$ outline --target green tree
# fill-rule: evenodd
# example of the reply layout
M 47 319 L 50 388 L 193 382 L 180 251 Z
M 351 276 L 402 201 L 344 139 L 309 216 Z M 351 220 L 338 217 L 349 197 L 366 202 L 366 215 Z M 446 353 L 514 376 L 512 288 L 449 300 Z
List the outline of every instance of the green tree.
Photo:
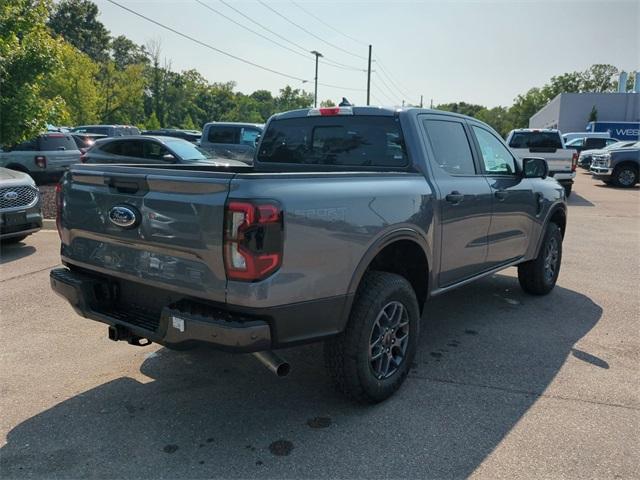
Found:
M 222 116 L 222 120 L 227 121 L 259 123 L 263 121 L 262 116 L 259 110 L 259 106 L 258 102 L 249 96 L 241 94 L 236 94 L 233 108 Z
M 148 64 L 149 60 L 148 55 L 144 46 L 140 46 L 136 44 L 123 35 L 119 35 L 111 40 L 111 47 L 112 57 L 118 70 L 122 70 L 127 66 L 135 64 Z
M 436 109 L 441 110 L 457 113 L 470 116 L 475 117 L 477 113 L 486 108 L 481 105 L 471 104 L 464 102 L 454 102 L 456 103 L 441 104 L 436 106 Z
M 159 121 L 155 113 L 156 112 L 152 112 L 150 116 L 147 120 L 145 124 L 146 129 L 151 130 L 156 130 L 161 128 L 160 122 Z
M 48 122 L 53 123 L 61 118 L 64 106 L 63 100 L 58 97 L 43 98 L 41 94 L 48 76 L 60 66 L 61 43 L 51 37 L 44 23 L 50 7 L 50 0 L 2 0 L 0 6 L 0 144 L 9 145 L 14 144 L 42 131 Z
M 327 99 L 322 101 L 321 100 L 320 106 L 323 107 L 335 107 L 336 105 L 331 99 Z
M 143 99 L 145 87 L 144 70 L 143 65 L 129 65 L 123 70 L 118 70 L 113 61 L 108 61 L 100 73 L 100 84 L 102 105 L 100 111 L 101 121 L 107 123 L 137 124 L 144 120 L 144 110 Z
M 98 19 L 99 9 L 91 0 L 61 0 L 53 9 L 49 22 L 49 26 L 54 33 L 61 36 L 74 46 L 94 60 L 100 62 L 105 62 L 109 58 L 110 39 L 109 32 Z
M 61 49 L 61 66 L 50 75 L 43 88 L 42 95 L 48 99 L 60 97 L 64 100 L 64 117 L 62 121 L 66 124 L 74 125 L 95 123 L 99 118 L 100 97 L 97 77 L 99 66 L 84 54 L 71 45 L 65 42 Z
M 276 111 L 284 111 L 311 107 L 313 103 L 313 94 L 307 92 L 299 89 L 294 89 L 288 85 L 281 89 L 278 97 L 275 98 Z

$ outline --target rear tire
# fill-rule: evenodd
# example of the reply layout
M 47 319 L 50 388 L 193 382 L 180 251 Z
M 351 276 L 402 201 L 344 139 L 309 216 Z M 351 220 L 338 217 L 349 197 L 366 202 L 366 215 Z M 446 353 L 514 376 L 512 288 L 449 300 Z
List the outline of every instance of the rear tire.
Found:
M 518 265 L 518 279 L 521 287 L 525 292 L 535 295 L 546 295 L 554 288 L 559 274 L 561 264 L 562 252 L 562 236 L 561 231 L 558 225 L 554 223 L 549 223 L 537 258 L 532 260 Z
M 612 175 L 612 178 L 614 185 L 625 188 L 630 188 L 634 186 L 638 183 L 638 172 L 633 166 L 627 165 L 616 167 Z
M 388 398 L 400 388 L 410 370 L 417 348 L 420 316 L 418 304 L 414 290 L 408 281 L 403 277 L 392 273 L 373 271 L 366 274 L 359 287 L 345 331 L 339 335 L 326 341 L 324 345 L 324 358 L 327 371 L 340 392 L 360 403 L 378 403 Z

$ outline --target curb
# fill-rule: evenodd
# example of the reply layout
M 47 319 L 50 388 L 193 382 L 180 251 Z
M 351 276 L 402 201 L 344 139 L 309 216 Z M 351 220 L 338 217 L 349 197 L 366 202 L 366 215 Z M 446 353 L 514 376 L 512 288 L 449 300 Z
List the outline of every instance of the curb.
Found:
M 57 230 L 56 224 L 56 220 L 54 219 L 43 219 L 42 228 L 44 230 Z

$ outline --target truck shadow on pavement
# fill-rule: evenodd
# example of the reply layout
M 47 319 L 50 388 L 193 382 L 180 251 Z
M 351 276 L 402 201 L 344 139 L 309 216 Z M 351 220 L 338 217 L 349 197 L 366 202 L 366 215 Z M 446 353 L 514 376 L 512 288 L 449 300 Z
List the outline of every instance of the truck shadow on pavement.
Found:
M 30 245 L 26 245 L 22 242 L 15 244 L 4 244 L 0 245 L 0 265 L 9 263 L 20 259 L 28 256 L 36 252 L 36 248 Z
M 281 352 L 292 363 L 293 373 L 285 379 L 275 378 L 250 356 L 235 356 L 205 349 L 182 353 L 161 349 L 148 355 L 140 371 L 151 379 L 143 381 L 122 377 L 81 393 L 21 423 L 10 432 L 0 455 L 4 478 L 35 477 L 58 478 L 96 477 L 241 478 L 259 477 L 318 478 L 338 477 L 359 478 L 464 478 L 473 472 L 503 439 L 544 392 L 572 352 L 573 346 L 598 322 L 603 310 L 583 294 L 559 287 L 548 297 L 534 297 L 523 294 L 513 276 L 497 275 L 429 301 L 425 312 L 418 355 L 405 385 L 393 398 L 377 406 L 356 406 L 334 392 L 322 368 L 322 347 L 315 345 Z M 579 353 L 594 362 L 587 352 Z

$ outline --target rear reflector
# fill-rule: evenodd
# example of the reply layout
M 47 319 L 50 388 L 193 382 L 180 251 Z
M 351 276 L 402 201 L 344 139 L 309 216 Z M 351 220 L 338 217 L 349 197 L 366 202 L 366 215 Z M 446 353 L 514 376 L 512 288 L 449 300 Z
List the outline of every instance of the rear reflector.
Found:
M 308 116 L 324 116 L 347 115 L 353 115 L 353 111 L 352 107 L 324 107 L 322 108 L 316 108 L 308 110 Z
M 573 153 L 572 160 L 572 169 L 571 167 L 572 172 L 575 172 L 577 167 L 578 159 L 578 153 L 576 152 L 577 153 Z

